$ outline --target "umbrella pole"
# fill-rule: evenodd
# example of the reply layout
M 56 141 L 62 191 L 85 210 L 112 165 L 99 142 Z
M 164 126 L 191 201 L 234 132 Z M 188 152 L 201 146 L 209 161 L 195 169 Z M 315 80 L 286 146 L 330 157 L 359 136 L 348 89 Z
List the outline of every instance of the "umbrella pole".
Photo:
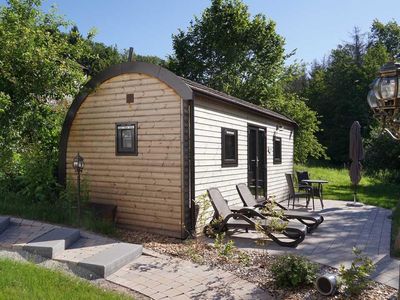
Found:
M 357 201 L 357 186 L 355 183 L 354 187 L 354 191 L 353 202 L 355 204 Z
M 361 207 L 364 205 L 360 202 L 357 202 L 357 187 L 359 186 L 355 185 L 354 185 L 353 202 L 347 202 L 346 206 L 357 207 Z

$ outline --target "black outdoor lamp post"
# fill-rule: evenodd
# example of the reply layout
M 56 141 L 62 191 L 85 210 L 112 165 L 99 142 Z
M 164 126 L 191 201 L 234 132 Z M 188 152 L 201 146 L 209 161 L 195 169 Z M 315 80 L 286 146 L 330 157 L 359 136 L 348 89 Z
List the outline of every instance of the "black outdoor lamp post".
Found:
M 389 62 L 380 69 L 378 77 L 372 82 L 370 90 L 367 97 L 368 103 L 374 113 L 374 117 L 378 120 L 388 133 L 395 139 L 400 140 L 400 63 Z
M 83 170 L 84 166 L 84 160 L 82 156 L 80 156 L 79 151 L 75 157 L 74 156 L 73 163 L 73 167 L 74 169 L 77 173 L 77 200 L 78 220 L 78 224 L 80 225 L 81 214 L 80 211 L 80 175 Z

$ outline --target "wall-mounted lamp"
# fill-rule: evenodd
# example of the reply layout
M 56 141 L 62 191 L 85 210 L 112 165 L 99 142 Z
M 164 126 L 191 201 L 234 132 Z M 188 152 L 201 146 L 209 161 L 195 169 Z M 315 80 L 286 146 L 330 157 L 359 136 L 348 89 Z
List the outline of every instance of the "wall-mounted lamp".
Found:
M 81 223 L 81 215 L 80 191 L 80 176 L 83 170 L 84 166 L 84 160 L 82 156 L 80 156 L 79 151 L 75 157 L 74 156 L 73 163 L 73 167 L 77 174 L 77 202 L 78 224 L 80 227 Z
M 281 125 L 276 125 L 276 131 L 282 131 L 283 130 L 283 126 Z

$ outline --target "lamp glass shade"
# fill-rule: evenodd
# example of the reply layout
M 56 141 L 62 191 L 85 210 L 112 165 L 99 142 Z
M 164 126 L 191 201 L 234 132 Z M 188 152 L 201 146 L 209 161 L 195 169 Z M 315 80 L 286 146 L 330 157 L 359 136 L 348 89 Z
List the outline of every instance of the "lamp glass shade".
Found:
M 368 103 L 371 108 L 375 108 L 379 106 L 378 105 L 377 99 L 375 95 L 375 92 L 372 90 L 370 90 L 368 94 L 367 99 Z
M 73 167 L 75 171 L 82 171 L 84 167 L 84 161 L 83 157 L 82 157 L 78 154 L 74 157 L 73 162 Z
M 380 92 L 380 78 L 377 78 L 373 81 L 372 86 L 372 90 L 374 93 L 375 98 L 377 99 L 381 99 Z
M 397 92 L 397 97 L 400 98 L 400 77 L 398 77 Z
M 383 99 L 389 99 L 394 98 L 396 90 L 396 77 L 383 77 L 381 80 L 381 94 Z
M 400 112 L 398 112 L 394 114 L 393 118 L 393 122 L 397 124 L 400 124 Z

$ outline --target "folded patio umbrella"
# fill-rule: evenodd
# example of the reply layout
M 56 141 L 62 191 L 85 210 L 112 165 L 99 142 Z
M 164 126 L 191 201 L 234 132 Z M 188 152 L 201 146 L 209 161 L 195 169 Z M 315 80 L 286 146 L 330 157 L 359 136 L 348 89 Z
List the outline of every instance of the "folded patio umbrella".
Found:
M 351 181 L 354 187 L 354 197 L 353 202 L 356 203 L 357 186 L 361 179 L 361 172 L 362 166 L 360 161 L 364 159 L 364 151 L 362 143 L 361 132 L 361 126 L 358 121 L 354 121 L 350 129 L 349 157 L 351 161 L 350 169 L 349 173 Z

